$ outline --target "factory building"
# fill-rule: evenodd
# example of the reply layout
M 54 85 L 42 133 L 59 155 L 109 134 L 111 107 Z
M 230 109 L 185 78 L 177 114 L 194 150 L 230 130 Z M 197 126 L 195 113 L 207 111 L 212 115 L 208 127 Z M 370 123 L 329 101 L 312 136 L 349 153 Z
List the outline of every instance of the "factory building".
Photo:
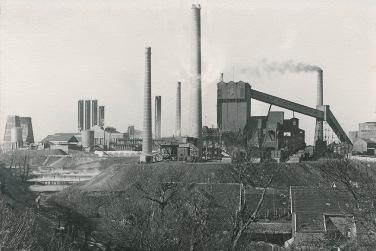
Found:
M 41 146 L 43 149 L 47 149 L 56 150 L 58 149 L 68 153 L 69 150 L 78 150 L 80 149 L 79 144 L 81 138 L 77 135 L 74 133 L 54 133 L 56 134 L 46 136 L 45 138 L 40 141 Z
M 203 126 L 202 131 L 202 142 L 203 140 L 202 149 L 202 154 L 203 158 L 208 159 L 219 159 L 221 158 L 222 148 L 221 133 L 219 129 L 217 128 L 210 128 L 206 126 Z
M 217 85 L 217 123 L 220 130 L 224 132 L 228 131 L 237 132 L 243 132 L 248 123 L 248 121 L 251 115 L 251 103 L 250 90 L 251 88 L 249 84 L 241 81 L 239 82 L 231 82 L 226 83 L 221 80 Z
M 100 148 L 105 149 L 110 149 L 114 147 L 117 143 L 118 139 L 124 139 L 125 137 L 125 133 L 122 133 L 116 130 L 116 128 L 111 127 L 107 127 L 104 129 L 98 125 L 94 126 L 90 130 L 94 132 L 94 145 Z
M 356 154 L 362 154 L 375 155 L 375 150 L 374 150 L 376 142 L 376 122 L 363 122 L 365 123 L 360 123 L 358 127 L 360 129 L 357 131 L 351 131 L 349 132 L 349 136 L 353 144 L 353 147 L 352 152 Z
M 222 133 L 230 132 L 243 133 L 247 127 L 247 133 L 253 132 L 251 143 L 256 146 L 259 145 L 271 149 L 280 149 L 291 144 L 285 142 L 293 140 L 298 140 L 298 142 L 304 142 L 304 130 L 291 131 L 291 137 L 289 132 L 286 132 L 285 136 L 278 134 L 288 129 L 289 126 L 285 122 L 283 113 L 272 112 L 267 119 L 264 117 L 251 117 L 251 100 L 254 99 L 271 105 L 276 106 L 311 117 L 316 118 L 315 141 L 320 146 L 327 144 L 323 140 L 323 131 L 322 127 L 323 121 L 326 121 L 341 141 L 351 145 L 351 141 L 338 122 L 330 109 L 329 105 L 323 105 L 323 83 L 322 70 L 318 70 L 318 92 L 316 109 L 252 89 L 250 85 L 242 81 L 236 82 L 231 81 L 227 83 L 223 81 L 223 73 L 220 81 L 217 85 L 217 124 Z
M 250 117 L 249 124 L 247 127 L 247 132 L 251 137 L 249 142 L 251 146 L 259 148 L 266 148 L 272 150 L 279 150 L 283 149 L 289 153 L 293 153 L 305 147 L 305 131 L 299 128 L 299 119 L 295 118 L 288 119 L 284 119 L 284 112 L 278 111 L 272 111 L 266 116 L 256 116 Z
M 104 126 L 104 106 L 99 106 L 98 108 L 98 100 L 79 100 L 78 103 L 78 131 L 80 132 L 85 130 L 89 130 L 90 128 L 94 126 L 103 124 Z
M 4 148 L 7 149 L 11 149 L 12 147 L 12 129 L 13 129 L 13 135 L 17 135 L 18 142 L 22 139 L 22 144 L 20 141 L 17 145 L 20 147 L 22 146 L 26 147 L 33 143 L 34 143 L 34 137 L 33 132 L 32 121 L 30 117 L 22 117 L 15 115 L 11 115 L 7 117 L 7 120 L 5 128 L 4 139 Z M 20 128 L 18 129 L 14 129 L 12 128 Z M 15 132 L 18 131 L 17 133 Z

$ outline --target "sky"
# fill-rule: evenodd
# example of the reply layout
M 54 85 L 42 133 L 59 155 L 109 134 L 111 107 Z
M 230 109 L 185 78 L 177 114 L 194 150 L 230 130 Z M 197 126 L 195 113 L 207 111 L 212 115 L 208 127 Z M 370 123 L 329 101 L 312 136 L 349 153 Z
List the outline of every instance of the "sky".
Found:
M 320 66 L 324 71 L 324 104 L 328 104 L 345 131 L 356 130 L 359 122 L 376 121 L 376 1 L 248 1 L 214 0 L 198 1 L 174 0 L 134 0 L 0 0 L 0 126 L 2 132 L 8 115 L 31 116 L 36 140 L 57 132 L 77 132 L 77 100 L 82 99 L 98 99 L 100 105 L 106 105 L 106 124 L 124 132 L 130 124 L 141 130 L 142 124 L 145 47 L 152 47 L 152 97 L 162 95 L 162 136 L 170 136 L 174 132 L 176 81 L 182 81 L 182 132 L 187 132 L 189 109 L 189 80 L 191 3 L 201 3 L 203 117 L 203 125 L 216 127 L 216 85 L 223 71 L 225 81 L 244 81 L 250 83 L 252 88 L 312 107 L 316 106 L 316 74 L 312 72 L 273 72 L 255 71 L 260 65 L 272 63 L 282 64 L 287 61 Z M 315 119 L 295 113 L 301 121 L 300 126 L 306 130 L 307 143 L 312 145 Z M 252 115 L 266 115 L 269 105 L 252 101 Z M 284 118 L 292 118 L 292 112 L 286 110 Z M 284 110 L 272 106 L 273 111 Z

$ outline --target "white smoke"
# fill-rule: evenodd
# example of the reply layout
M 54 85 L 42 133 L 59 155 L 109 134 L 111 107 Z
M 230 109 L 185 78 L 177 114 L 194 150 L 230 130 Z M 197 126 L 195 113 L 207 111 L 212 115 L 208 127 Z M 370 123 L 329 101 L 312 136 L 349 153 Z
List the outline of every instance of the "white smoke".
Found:
M 293 72 L 291 73 L 298 72 L 309 72 L 318 71 L 322 69 L 320 67 L 316 65 L 312 65 L 301 62 L 296 63 L 292 60 L 290 60 L 283 62 L 268 62 L 268 61 L 264 59 L 261 66 L 265 71 L 270 73 L 274 72 L 278 72 L 282 74 L 286 73 L 287 72 Z
M 270 62 L 264 58 L 257 66 L 253 66 L 241 69 L 240 68 L 240 73 L 246 73 L 256 77 L 259 77 L 272 74 L 274 73 L 283 74 L 290 72 L 290 73 L 311 72 L 322 70 L 321 67 L 301 62 L 296 62 L 292 60 L 290 60 L 282 62 L 274 62 L 276 61 Z

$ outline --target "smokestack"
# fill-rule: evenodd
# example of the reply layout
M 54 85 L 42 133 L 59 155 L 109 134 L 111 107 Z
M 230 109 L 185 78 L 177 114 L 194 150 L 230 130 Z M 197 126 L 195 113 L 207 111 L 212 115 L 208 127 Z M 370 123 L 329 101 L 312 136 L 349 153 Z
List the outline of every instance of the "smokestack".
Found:
M 155 138 L 157 139 L 161 138 L 161 96 L 156 96 L 155 99 Z
M 143 134 L 142 153 L 140 161 L 148 163 L 151 162 L 152 158 L 151 154 L 152 152 L 152 129 L 151 98 L 151 47 L 147 47 L 145 51 L 145 69 L 144 92 L 144 106 L 143 129 Z
M 320 109 L 321 106 L 323 106 L 323 71 L 324 70 L 321 69 L 317 70 L 318 75 L 317 84 L 317 109 Z M 315 143 L 316 145 L 318 141 L 321 142 L 323 141 L 323 121 L 318 119 L 316 119 L 315 137 Z
M 317 71 L 318 75 L 317 84 L 317 106 L 322 106 L 323 104 L 323 70 L 321 69 Z
M 175 128 L 175 132 L 176 136 L 180 137 L 181 135 L 181 82 L 178 82 L 177 84 L 176 101 L 176 115 Z
M 220 82 L 223 82 L 224 78 L 224 73 L 221 73 Z
M 190 135 L 198 140 L 196 144 L 199 150 L 199 155 L 201 151 L 202 129 L 202 107 L 201 84 L 201 36 L 200 5 L 192 5 L 192 32 L 191 65 L 191 93 L 191 102 L 190 106 L 191 110 L 190 123 Z

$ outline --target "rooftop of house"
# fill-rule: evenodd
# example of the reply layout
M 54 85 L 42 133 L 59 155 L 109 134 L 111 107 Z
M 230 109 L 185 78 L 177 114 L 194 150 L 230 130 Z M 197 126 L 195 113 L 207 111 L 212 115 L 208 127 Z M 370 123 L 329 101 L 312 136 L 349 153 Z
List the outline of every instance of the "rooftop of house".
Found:
M 41 140 L 41 143 L 45 143 L 54 141 L 63 142 L 69 142 L 67 143 L 75 142 L 79 142 L 79 141 L 75 136 L 77 135 L 74 133 L 54 133 L 56 134 L 46 136 L 45 138 Z
M 291 186 L 290 189 L 291 209 L 292 213 L 296 212 L 309 214 L 310 213 L 322 214 L 325 213 L 342 213 L 353 206 L 355 202 L 354 198 L 351 195 L 348 191 L 342 190 L 332 187 L 299 187 Z

